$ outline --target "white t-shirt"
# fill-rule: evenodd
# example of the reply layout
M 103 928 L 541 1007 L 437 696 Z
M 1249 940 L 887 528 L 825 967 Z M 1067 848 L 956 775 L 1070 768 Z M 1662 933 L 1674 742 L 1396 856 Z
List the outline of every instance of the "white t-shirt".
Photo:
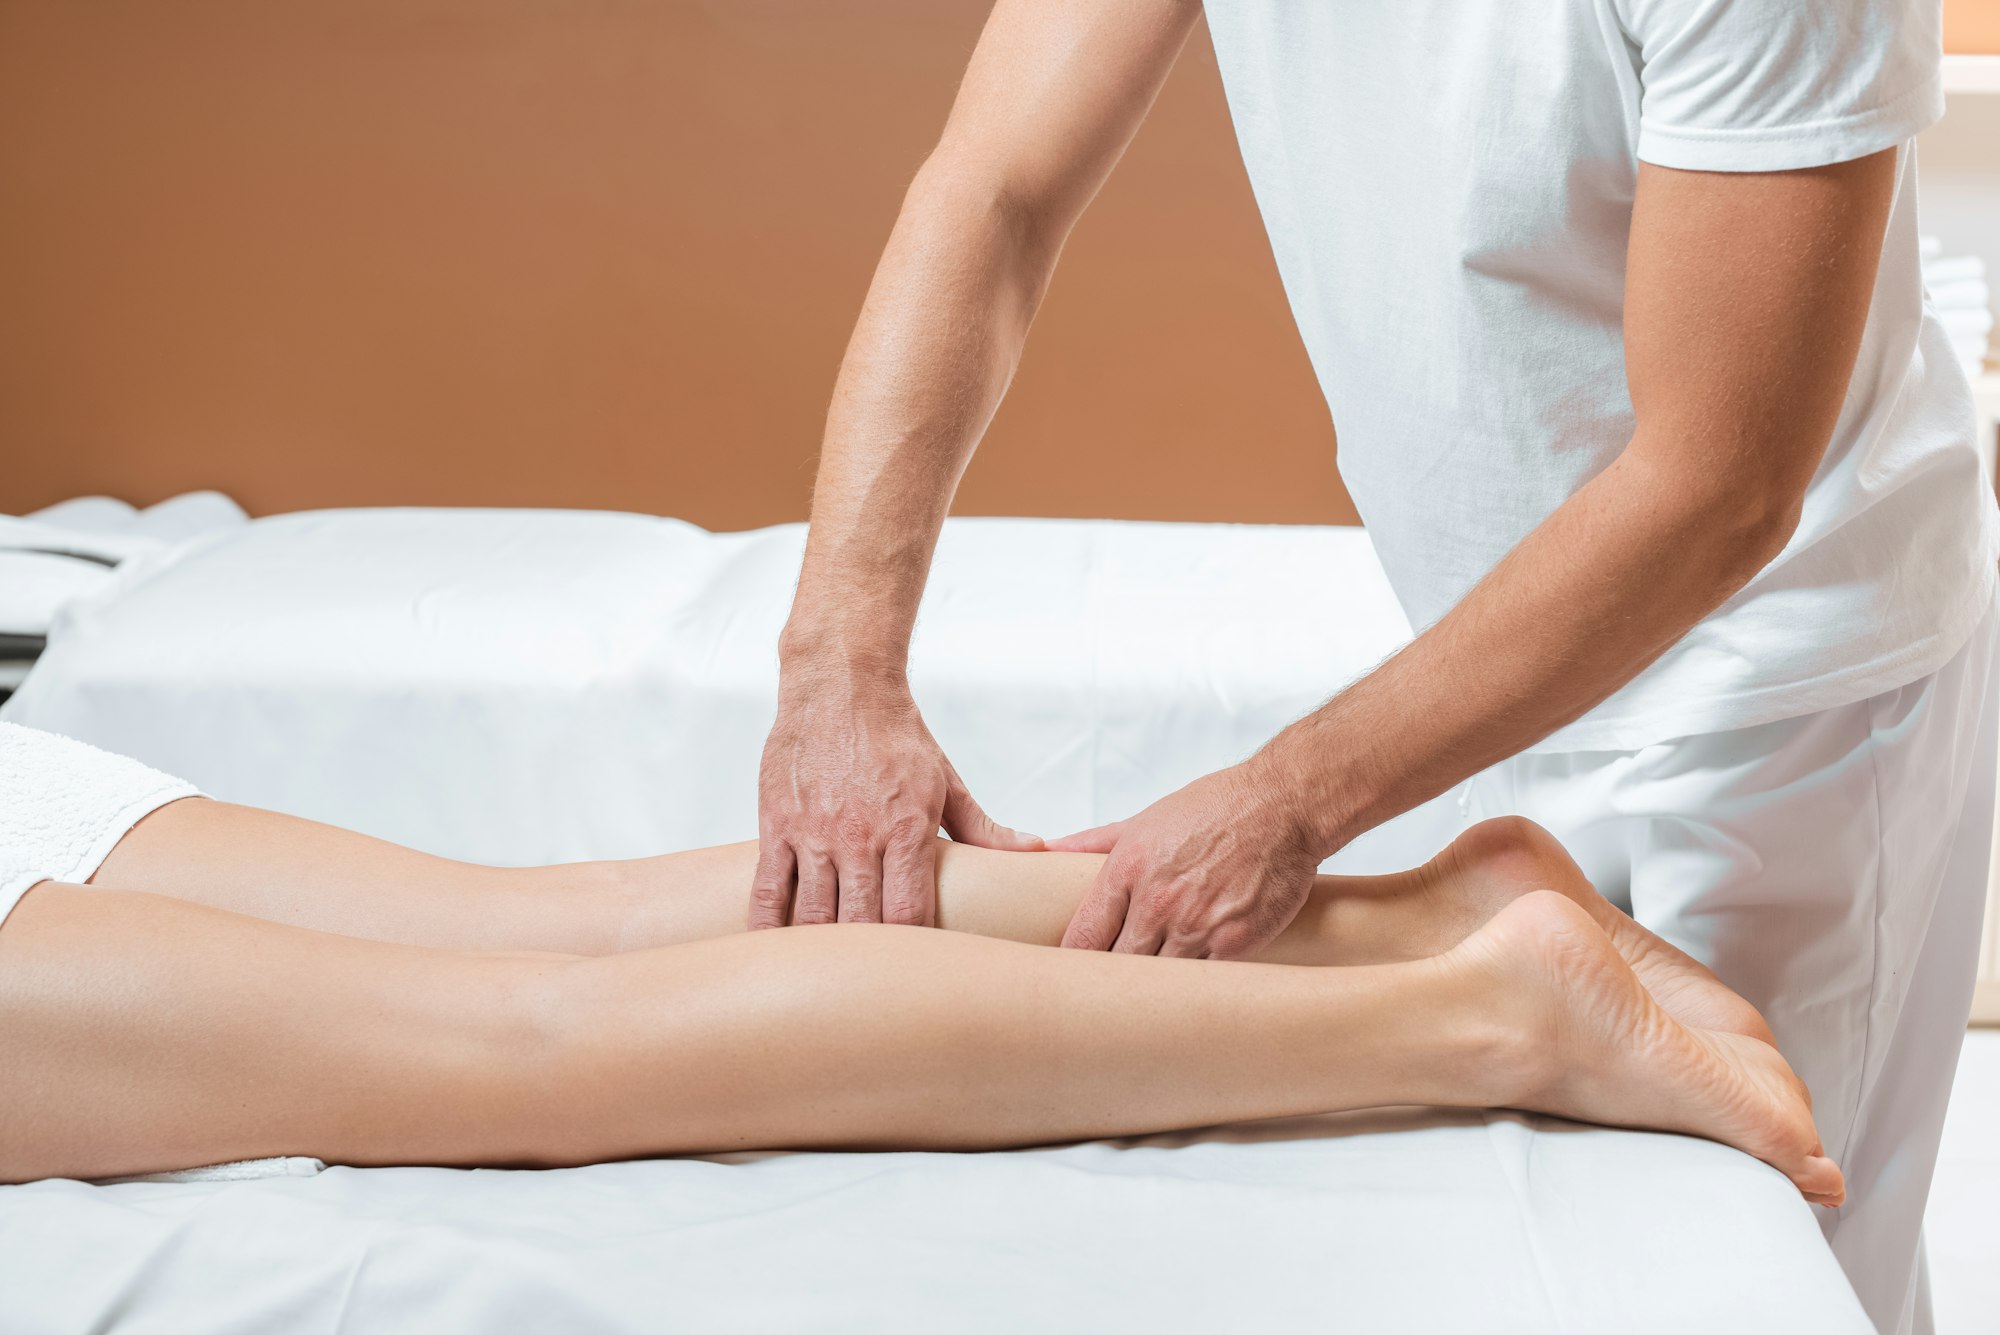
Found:
M 1897 193 L 1857 367 L 1796 534 L 1772 564 L 1637 679 L 1534 750 L 1634 749 L 1673 737 L 1747 726 L 1866 698 L 1937 670 L 1966 639 L 1991 598 L 1999 549 L 1992 492 L 1979 478 L 1968 386 L 1921 294 L 1911 137 L 1942 114 L 1937 0 L 1208 0 L 1208 17 L 1240 143 L 1294 314 L 1334 416 L 1342 474 L 1414 626 L 1437 621 L 1516 543 L 1625 448 L 1633 429 L 1621 334 L 1625 254 L 1639 160 L 1682 170 L 1765 171 L 1807 168 L 1901 146 Z

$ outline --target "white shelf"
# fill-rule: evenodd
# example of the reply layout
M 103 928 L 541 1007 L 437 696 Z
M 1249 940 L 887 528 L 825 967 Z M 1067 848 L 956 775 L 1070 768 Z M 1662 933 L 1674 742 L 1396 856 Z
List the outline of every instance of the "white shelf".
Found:
M 1943 59 L 1944 86 L 1947 93 L 1973 93 L 2000 94 L 2000 54 L 1946 54 Z
M 1977 437 L 1976 442 L 1987 476 L 1996 479 L 1996 485 L 2000 482 L 2000 429 L 2000 368 L 1990 363 L 1988 369 L 1972 379 Z M 1996 851 L 1996 877 L 2000 877 L 2000 851 Z M 2000 912 L 2000 888 L 1996 888 L 1995 910 Z M 2000 828 L 1996 828 L 1996 835 L 2000 837 Z
M 2000 800 L 1996 800 L 1995 837 L 1990 863 L 1988 897 L 1972 1014 L 1972 1024 L 2000 1027 Z M 1986 371 L 1972 380 L 1980 452 L 1989 477 L 1995 476 L 1996 432 L 2000 432 L 2000 366 L 1990 362 Z

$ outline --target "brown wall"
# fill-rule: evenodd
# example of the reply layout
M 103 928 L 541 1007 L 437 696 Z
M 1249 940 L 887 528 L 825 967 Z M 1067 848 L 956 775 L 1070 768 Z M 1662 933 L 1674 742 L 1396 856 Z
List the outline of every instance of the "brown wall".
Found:
M 2000 0 L 1946 0 L 1944 7 L 1943 46 L 1947 52 L 1980 53 L 2000 53 Z
M 553 505 L 655 510 L 729 528 L 802 516 L 825 401 L 849 326 L 905 185 L 936 135 L 986 5 L 970 0 L 0 0 L 0 512 L 97 490 L 144 502 L 197 486 L 221 487 L 256 511 L 379 503 Z M 1351 520 L 1332 462 L 1332 429 L 1293 330 L 1230 134 L 1213 58 L 1199 34 L 1114 182 L 1074 236 L 1012 395 L 961 491 L 960 512 L 1300 521 Z

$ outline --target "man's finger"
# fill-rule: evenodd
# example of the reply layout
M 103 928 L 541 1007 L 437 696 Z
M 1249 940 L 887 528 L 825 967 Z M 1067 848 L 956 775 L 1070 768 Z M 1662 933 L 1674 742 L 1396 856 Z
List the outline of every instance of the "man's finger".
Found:
M 1144 917 L 1137 902 L 1128 904 L 1123 924 L 1111 948 L 1113 954 L 1156 955 L 1160 953 L 1166 937 L 1165 925 Z
M 928 926 L 935 925 L 935 836 L 925 835 L 892 843 L 884 853 L 881 898 L 882 922 L 895 924 Z
M 1168 932 L 1156 952 L 1163 957 L 1186 958 L 1204 958 L 1208 953 L 1207 943 L 1204 937 L 1178 932 Z
M 954 841 L 997 850 L 1029 852 L 1044 850 L 1044 841 L 1037 836 L 1017 831 L 994 822 L 974 800 L 967 789 L 954 777 L 949 786 L 942 815 L 942 825 Z
M 1047 841 L 1046 846 L 1049 851 L 1056 851 L 1107 854 L 1117 842 L 1127 822 L 1119 821 Z
M 1203 954 L 1205 958 L 1220 960 L 1238 960 L 1252 957 L 1267 941 L 1257 934 L 1237 927 L 1225 926 L 1210 934 L 1204 945 Z
M 1064 948 L 1106 951 L 1118 937 L 1125 920 L 1129 901 L 1129 891 L 1123 881 L 1112 879 L 1110 867 L 1102 869 L 1074 915 L 1061 943 Z
M 749 930 L 783 927 L 787 920 L 793 891 L 795 860 L 790 845 L 775 836 L 766 836 L 760 843 L 759 856 L 752 883 L 748 922 Z
M 792 922 L 798 925 L 833 923 L 836 919 L 838 883 L 834 864 L 823 855 L 807 850 L 798 850 Z
M 837 921 L 844 923 L 878 923 L 882 921 L 882 865 L 870 854 L 868 861 L 843 863 L 838 866 L 838 900 Z

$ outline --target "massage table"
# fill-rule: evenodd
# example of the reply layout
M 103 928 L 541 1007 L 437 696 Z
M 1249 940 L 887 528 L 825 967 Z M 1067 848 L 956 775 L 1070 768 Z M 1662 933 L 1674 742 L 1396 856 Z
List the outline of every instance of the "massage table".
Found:
M 0 1330 L 12 1331 L 1282 1330 L 1861 1334 L 1869 1328 L 1804 1203 L 1776 1171 L 1720 1144 L 1511 1113 L 1403 1109 L 1003 1153 L 731 1155 L 543 1171 L 342 1168 L 237 1182 L 90 1184 L 58 1180 L 0 1189 Z M 330 821 L 450 856 L 511 864 L 639 855 L 755 836 L 756 760 L 774 706 L 775 646 L 803 545 L 799 526 L 723 535 L 651 516 L 383 509 L 266 518 L 129 562 L 104 589 L 58 616 L 45 653 L 0 717 L 73 735 L 188 777 L 215 795 Z M 981 802 L 1001 822 L 1053 835 L 1126 815 L 1195 776 L 1231 762 L 1400 645 L 1410 634 L 1360 530 L 962 518 L 948 523 L 912 650 L 912 684 L 929 724 Z M 1464 823 L 1449 793 L 1344 849 L 1330 869 L 1377 872 L 1421 862 Z

